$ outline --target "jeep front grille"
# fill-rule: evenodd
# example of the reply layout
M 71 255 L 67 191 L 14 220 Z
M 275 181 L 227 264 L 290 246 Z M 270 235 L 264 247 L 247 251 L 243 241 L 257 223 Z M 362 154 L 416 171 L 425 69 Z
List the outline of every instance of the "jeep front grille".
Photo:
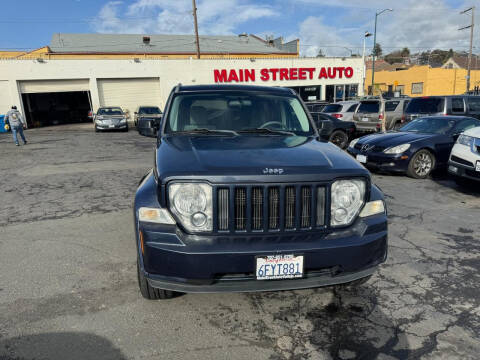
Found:
M 297 184 L 293 185 L 273 184 L 264 184 L 260 185 L 217 186 L 216 191 L 216 198 L 214 212 L 217 216 L 214 220 L 214 231 L 226 231 L 239 232 L 307 230 L 325 225 L 326 190 L 325 186 L 314 184 Z

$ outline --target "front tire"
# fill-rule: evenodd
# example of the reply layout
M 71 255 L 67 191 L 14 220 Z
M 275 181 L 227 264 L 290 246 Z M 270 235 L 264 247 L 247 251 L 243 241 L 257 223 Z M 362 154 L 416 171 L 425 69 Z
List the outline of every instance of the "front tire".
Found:
M 419 179 L 423 179 L 429 176 L 435 167 L 436 160 L 434 155 L 429 151 L 424 149 L 415 153 L 411 159 L 409 163 L 407 171 L 407 175 L 413 178 Z
M 140 264 L 137 258 L 137 275 L 138 283 L 141 295 L 146 299 L 151 300 L 168 299 L 172 298 L 176 295 L 173 291 L 154 288 L 150 286 L 143 272 L 140 268 Z
M 96 133 L 99 132 L 99 131 L 96 125 L 94 125 L 94 130 Z
M 334 130 L 330 136 L 329 141 L 337 146 L 342 149 L 346 148 L 348 144 L 348 136 L 344 131 L 340 130 Z

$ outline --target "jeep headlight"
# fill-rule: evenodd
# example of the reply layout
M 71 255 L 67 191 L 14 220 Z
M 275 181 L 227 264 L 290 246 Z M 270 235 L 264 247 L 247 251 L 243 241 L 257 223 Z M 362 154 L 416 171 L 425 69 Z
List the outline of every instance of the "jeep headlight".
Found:
M 403 153 L 410 148 L 410 144 L 402 144 L 400 145 L 388 148 L 384 150 L 384 153 L 389 154 L 401 154 Z
M 330 222 L 331 226 L 340 226 L 349 225 L 355 218 L 358 214 L 364 203 L 365 199 L 366 184 L 364 180 L 356 179 L 352 179 L 348 180 L 338 180 L 333 183 L 331 189 L 331 218 Z
M 212 189 L 210 185 L 201 183 L 175 183 L 170 185 L 168 189 L 169 193 L 169 201 L 170 209 L 178 218 L 186 230 L 193 232 L 206 231 L 212 231 Z
M 473 137 L 466 135 L 462 134 L 458 137 L 457 142 L 459 144 L 465 145 L 470 147 L 472 145 L 473 141 Z

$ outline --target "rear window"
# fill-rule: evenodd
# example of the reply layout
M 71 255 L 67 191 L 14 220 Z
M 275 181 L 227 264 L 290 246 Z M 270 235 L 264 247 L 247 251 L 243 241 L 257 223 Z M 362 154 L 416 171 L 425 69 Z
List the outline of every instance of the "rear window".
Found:
M 356 109 L 358 105 L 359 104 L 354 104 L 350 106 L 346 112 L 354 112 Z
M 340 112 L 342 108 L 342 105 L 338 104 L 328 104 L 322 111 L 322 112 L 327 113 L 333 113 Z
M 428 97 L 430 98 L 416 98 L 411 100 L 406 109 L 406 113 L 426 114 L 439 113 L 444 112 L 444 100 L 443 96 L 442 98 Z
M 475 113 L 480 112 L 480 97 L 470 97 L 469 99 L 468 97 L 468 102 L 470 111 Z
M 357 110 L 357 112 L 362 113 L 378 113 L 379 111 L 379 102 L 377 101 L 375 102 L 361 102 Z
M 385 111 L 389 112 L 391 111 L 395 111 L 399 103 L 399 101 L 387 101 L 385 104 Z

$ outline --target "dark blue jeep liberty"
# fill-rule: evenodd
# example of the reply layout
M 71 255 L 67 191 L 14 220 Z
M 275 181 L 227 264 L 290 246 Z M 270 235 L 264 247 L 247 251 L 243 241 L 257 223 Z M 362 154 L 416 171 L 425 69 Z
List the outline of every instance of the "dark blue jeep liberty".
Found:
M 161 123 L 151 123 L 157 130 L 154 168 L 142 179 L 135 196 L 134 214 L 140 294 L 149 299 L 172 298 L 176 292 L 245 292 L 308 288 L 347 283 L 357 284 L 367 280 L 387 256 L 387 218 L 383 194 L 371 181 L 370 173 L 352 158 L 334 145 L 325 141 L 322 132 L 317 130 L 305 105 L 292 89 L 250 86 L 179 86 L 173 89 L 168 99 Z

